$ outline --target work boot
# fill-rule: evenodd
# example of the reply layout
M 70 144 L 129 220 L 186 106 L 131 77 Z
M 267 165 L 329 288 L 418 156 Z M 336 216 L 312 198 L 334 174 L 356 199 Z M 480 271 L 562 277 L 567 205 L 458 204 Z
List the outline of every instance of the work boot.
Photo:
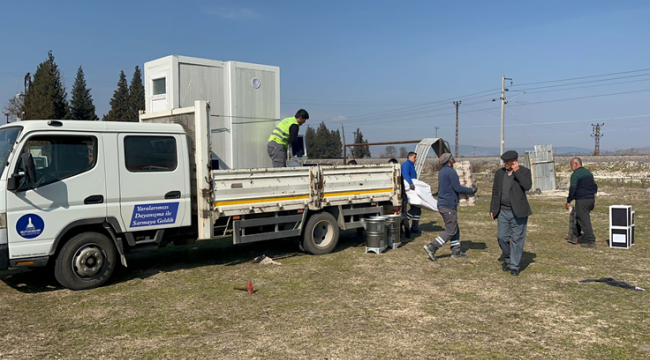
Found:
M 467 254 L 461 251 L 460 246 L 456 247 L 458 248 L 452 248 L 452 251 L 451 258 L 467 258 L 468 256 Z
M 594 242 L 584 242 L 586 243 L 581 243 L 581 245 L 580 246 L 584 248 L 596 248 L 596 243 Z
M 579 237 L 573 237 L 572 239 L 568 239 L 567 242 L 573 245 L 575 245 L 579 244 Z
M 427 252 L 429 257 L 432 261 L 436 261 L 435 252 L 436 254 L 437 248 L 438 247 L 436 247 L 430 243 L 424 246 L 425 251 Z
M 520 272 L 519 270 L 515 270 L 513 269 L 510 271 L 511 275 L 515 276 L 519 276 Z
M 410 242 L 411 234 L 411 232 L 409 226 L 408 221 L 404 219 L 401 223 L 401 227 L 403 228 L 405 236 L 405 239 L 408 239 L 404 242 Z
M 412 220 L 412 225 L 410 231 L 413 234 L 419 234 L 422 232 L 419 230 L 418 223 L 419 225 L 419 220 Z

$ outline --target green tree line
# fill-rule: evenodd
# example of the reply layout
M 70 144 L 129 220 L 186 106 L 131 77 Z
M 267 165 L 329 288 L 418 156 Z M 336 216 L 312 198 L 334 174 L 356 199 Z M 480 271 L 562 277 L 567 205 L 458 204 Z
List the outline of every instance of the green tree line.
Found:
M 334 130 L 329 130 L 323 121 L 316 130 L 308 125 L 306 132 L 305 139 L 307 146 L 307 154 L 309 158 L 316 159 L 334 159 L 343 157 L 343 144 L 341 138 L 341 134 L 338 129 Z M 351 154 L 353 158 L 357 158 L 370 157 L 369 146 L 356 146 L 352 147 Z M 354 143 L 367 143 L 359 128 L 354 133 Z
M 28 73 L 25 78 L 24 93 L 11 98 L 3 108 L 7 121 L 20 119 L 24 120 L 37 119 L 84 120 L 98 120 L 94 103 L 85 79 L 85 75 L 82 66 L 78 67 L 69 102 L 65 86 L 62 80 L 59 68 L 51 51 L 49 51 L 47 59 L 39 64 L 33 74 Z M 127 83 L 125 73 L 121 71 L 115 92 L 110 102 L 111 108 L 107 115 L 102 116 L 104 121 L 121 121 L 138 122 L 139 111 L 145 109 L 145 103 L 144 88 L 140 68 L 136 66 L 130 85 Z

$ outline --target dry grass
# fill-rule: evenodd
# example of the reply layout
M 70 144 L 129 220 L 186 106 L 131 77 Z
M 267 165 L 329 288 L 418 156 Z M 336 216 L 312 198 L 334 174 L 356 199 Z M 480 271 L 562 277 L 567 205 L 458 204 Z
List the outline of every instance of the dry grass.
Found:
M 579 280 L 606 276 L 648 288 L 650 268 L 646 217 L 650 217 L 645 188 L 601 186 L 610 196 L 599 198 L 593 215 L 599 246 L 595 251 L 573 246 L 564 241 L 568 228 L 563 198 L 531 197 L 534 215 L 530 219 L 521 275 L 515 278 L 500 269 L 495 223 L 487 216 L 491 178 L 478 176 L 481 197 L 476 207 L 460 209 L 461 238 L 469 259 L 450 259 L 448 246 L 441 250 L 438 262 L 430 262 L 422 247 L 440 232 L 440 214 L 423 212 L 424 233 L 407 246 L 378 255 L 364 253 L 363 240 L 355 239 L 355 231 L 342 233 L 341 243 L 334 253 L 316 257 L 297 253 L 292 242 L 274 242 L 235 247 L 224 241 L 203 243 L 188 247 L 173 247 L 129 257 L 129 268 L 120 270 L 108 285 L 91 291 L 75 292 L 60 288 L 41 272 L 26 270 L 1 271 L 0 296 L 0 359 L 66 358 L 129 359 L 259 358 L 270 359 L 386 359 L 411 358 L 444 359 L 472 358 L 477 359 L 634 359 L 650 357 L 650 306 L 645 292 L 635 292 L 600 284 L 579 284 Z M 637 218 L 637 244 L 630 250 L 607 249 L 607 205 L 622 203 L 632 204 L 642 218 Z M 264 252 L 281 262 L 282 266 L 254 264 L 251 259 Z M 253 296 L 232 287 L 243 286 L 251 279 L 258 292 Z

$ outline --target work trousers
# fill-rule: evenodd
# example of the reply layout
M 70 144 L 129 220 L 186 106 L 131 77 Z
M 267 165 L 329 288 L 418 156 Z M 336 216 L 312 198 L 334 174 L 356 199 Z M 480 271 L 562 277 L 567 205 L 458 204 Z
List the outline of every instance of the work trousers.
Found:
M 505 263 L 508 264 L 511 270 L 519 270 L 519 266 L 523 251 L 525 240 L 528 217 L 518 218 L 511 209 L 501 209 L 498 215 L 498 234 L 497 234 L 499 245 L 502 251 L 502 257 Z
M 286 147 L 273 141 L 269 141 L 267 146 L 267 150 L 268 154 L 272 160 L 273 166 L 274 168 L 281 167 L 286 167 L 287 149 Z
M 420 220 L 421 212 L 422 212 L 421 208 L 417 207 L 411 205 L 406 215 L 409 220 L 418 221 Z
M 576 225 L 574 229 L 574 235 L 577 237 L 582 237 L 581 242 L 585 242 L 592 243 L 596 241 L 591 222 L 590 217 L 590 212 L 594 209 L 595 201 L 594 199 L 583 199 L 579 200 L 575 200 L 575 207 Z
M 457 215 L 457 210 L 439 207 L 439 212 L 443 219 L 445 225 L 445 229 L 432 243 L 436 248 L 440 248 L 449 240 L 452 251 L 460 251 L 460 232 L 458 224 Z
M 566 240 L 573 242 L 575 242 L 576 238 L 577 238 L 575 234 L 576 227 L 576 223 L 575 206 L 571 211 L 569 217 L 569 229 L 568 234 L 566 238 Z

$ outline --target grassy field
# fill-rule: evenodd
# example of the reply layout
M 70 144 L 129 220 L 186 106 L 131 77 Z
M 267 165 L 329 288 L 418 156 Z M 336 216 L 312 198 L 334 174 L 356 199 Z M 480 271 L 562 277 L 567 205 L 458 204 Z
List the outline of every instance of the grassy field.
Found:
M 488 218 L 490 176 L 478 176 L 480 198 L 476 207 L 459 208 L 462 245 L 469 259 L 451 259 L 448 245 L 440 251 L 438 262 L 430 261 L 422 247 L 439 234 L 441 221 L 440 214 L 423 211 L 422 227 L 424 233 L 402 248 L 379 254 L 364 254 L 364 239 L 357 239 L 354 231 L 343 232 L 337 250 L 325 256 L 309 256 L 298 252 L 295 244 L 289 241 L 240 246 L 229 245 L 230 239 L 131 255 L 128 269 L 119 269 L 108 285 L 95 290 L 75 292 L 60 288 L 43 271 L 15 270 L 0 272 L 0 359 L 255 359 L 462 359 L 631 359 L 650 358 L 650 302 L 646 292 L 636 292 L 599 283 L 581 284 L 579 280 L 609 277 L 650 289 L 650 250 L 647 227 L 650 210 L 646 189 L 632 184 L 600 183 L 601 190 L 611 195 L 599 197 L 592 215 L 599 248 L 584 249 L 565 242 L 568 227 L 563 198 L 529 197 L 534 214 L 530 218 L 520 277 L 501 271 L 495 223 Z M 632 204 L 637 212 L 637 244 L 630 250 L 608 249 L 608 205 Z M 252 260 L 263 252 L 281 262 L 281 266 L 255 264 Z M 254 296 L 232 288 L 245 285 L 250 279 L 255 286 Z

